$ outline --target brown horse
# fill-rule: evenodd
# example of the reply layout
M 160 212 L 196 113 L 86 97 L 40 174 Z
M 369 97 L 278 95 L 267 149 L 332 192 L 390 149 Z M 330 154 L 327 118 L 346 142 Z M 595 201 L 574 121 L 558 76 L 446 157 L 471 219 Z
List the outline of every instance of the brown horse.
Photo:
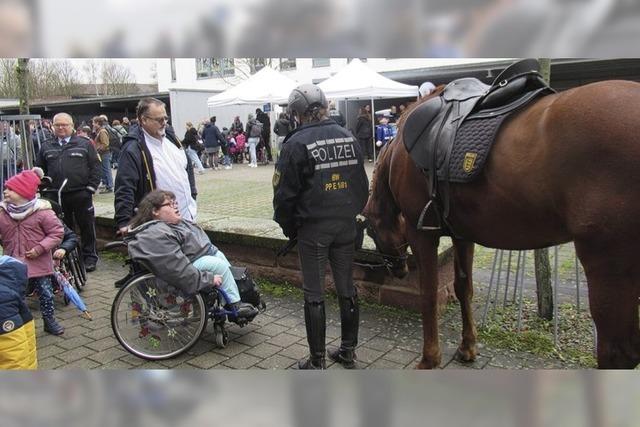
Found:
M 587 278 L 591 313 L 598 331 L 597 356 L 598 368 L 633 368 L 640 363 L 640 330 L 638 305 L 640 294 L 640 150 L 640 84 L 624 81 L 605 81 L 576 88 L 541 98 L 506 121 L 499 132 L 483 171 L 476 180 L 468 184 L 451 184 L 449 224 L 461 239 L 453 239 L 455 273 L 454 290 L 460 302 L 463 322 L 462 341 L 456 354 L 459 360 L 470 362 L 476 358 L 476 331 L 472 316 L 472 267 L 474 242 L 489 247 L 515 250 L 540 248 L 573 241 Z M 401 118 L 397 138 L 381 153 L 372 182 L 372 193 L 364 211 L 373 229 L 378 250 L 394 262 L 393 272 L 399 276 L 406 272 L 405 258 L 407 241 L 417 262 L 422 297 L 423 339 L 423 357 L 417 368 L 436 368 L 441 362 L 437 323 L 437 265 L 438 231 L 417 231 L 418 218 L 428 200 L 428 179 L 411 159 L 403 143 L 403 122 Z

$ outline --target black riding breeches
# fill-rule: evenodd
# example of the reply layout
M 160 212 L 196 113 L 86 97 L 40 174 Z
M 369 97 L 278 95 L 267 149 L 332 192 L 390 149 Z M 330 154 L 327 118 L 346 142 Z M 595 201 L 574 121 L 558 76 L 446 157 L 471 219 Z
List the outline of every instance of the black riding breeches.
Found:
M 303 286 L 305 301 L 312 302 L 320 302 L 324 300 L 325 278 L 327 259 L 331 266 L 332 273 L 338 295 L 344 297 L 351 297 L 355 295 L 352 276 L 354 255 L 355 251 L 354 244 L 356 233 L 355 220 L 341 220 L 332 219 L 307 222 L 298 230 L 298 250 L 303 276 Z

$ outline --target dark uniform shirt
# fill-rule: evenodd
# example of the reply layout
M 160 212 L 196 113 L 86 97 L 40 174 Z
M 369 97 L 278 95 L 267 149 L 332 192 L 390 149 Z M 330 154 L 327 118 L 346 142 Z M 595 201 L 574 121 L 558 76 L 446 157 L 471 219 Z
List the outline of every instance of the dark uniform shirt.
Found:
M 296 236 L 297 230 L 305 221 L 324 219 L 351 219 L 361 212 L 365 205 L 368 197 L 368 179 L 364 168 L 363 157 L 360 146 L 350 132 L 329 119 L 321 122 L 304 125 L 294 131 L 285 139 L 273 179 L 274 193 L 274 219 L 281 227 L 285 235 L 291 238 Z

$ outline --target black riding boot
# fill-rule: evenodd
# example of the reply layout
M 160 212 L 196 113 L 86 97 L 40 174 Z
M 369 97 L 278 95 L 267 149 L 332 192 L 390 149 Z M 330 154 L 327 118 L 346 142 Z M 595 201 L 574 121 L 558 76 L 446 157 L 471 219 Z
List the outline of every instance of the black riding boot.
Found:
M 358 340 L 359 318 L 359 308 L 357 296 L 351 297 L 338 297 L 340 309 L 341 323 L 341 343 L 340 348 L 329 349 L 328 354 L 332 360 L 341 364 L 346 369 L 355 369 L 355 350 Z
M 324 302 L 305 302 L 304 307 L 306 332 L 310 351 L 310 358 L 298 362 L 299 369 L 326 369 L 325 354 L 325 331 L 326 327 L 325 320 L 325 307 Z

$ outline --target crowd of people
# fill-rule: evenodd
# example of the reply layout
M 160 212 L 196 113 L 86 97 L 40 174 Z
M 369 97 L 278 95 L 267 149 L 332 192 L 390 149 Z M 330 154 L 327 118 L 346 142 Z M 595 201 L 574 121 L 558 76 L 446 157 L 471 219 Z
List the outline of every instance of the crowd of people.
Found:
M 207 120 L 202 121 L 197 127 L 191 122 L 187 121 L 183 144 L 198 174 L 204 173 L 207 168 L 212 170 L 227 169 L 232 169 L 233 165 L 246 163 L 250 167 L 257 167 L 259 163 L 267 164 L 273 161 L 274 157 L 273 148 L 271 142 L 271 121 L 268 114 L 257 108 L 255 114 L 249 114 L 246 120 L 246 127 L 239 116 L 235 116 L 233 122 L 227 127 L 220 128 L 217 124 L 217 117 L 213 116 Z M 276 138 L 275 154 L 276 160 L 285 136 L 294 129 L 294 123 L 287 113 L 281 113 L 273 128 Z

